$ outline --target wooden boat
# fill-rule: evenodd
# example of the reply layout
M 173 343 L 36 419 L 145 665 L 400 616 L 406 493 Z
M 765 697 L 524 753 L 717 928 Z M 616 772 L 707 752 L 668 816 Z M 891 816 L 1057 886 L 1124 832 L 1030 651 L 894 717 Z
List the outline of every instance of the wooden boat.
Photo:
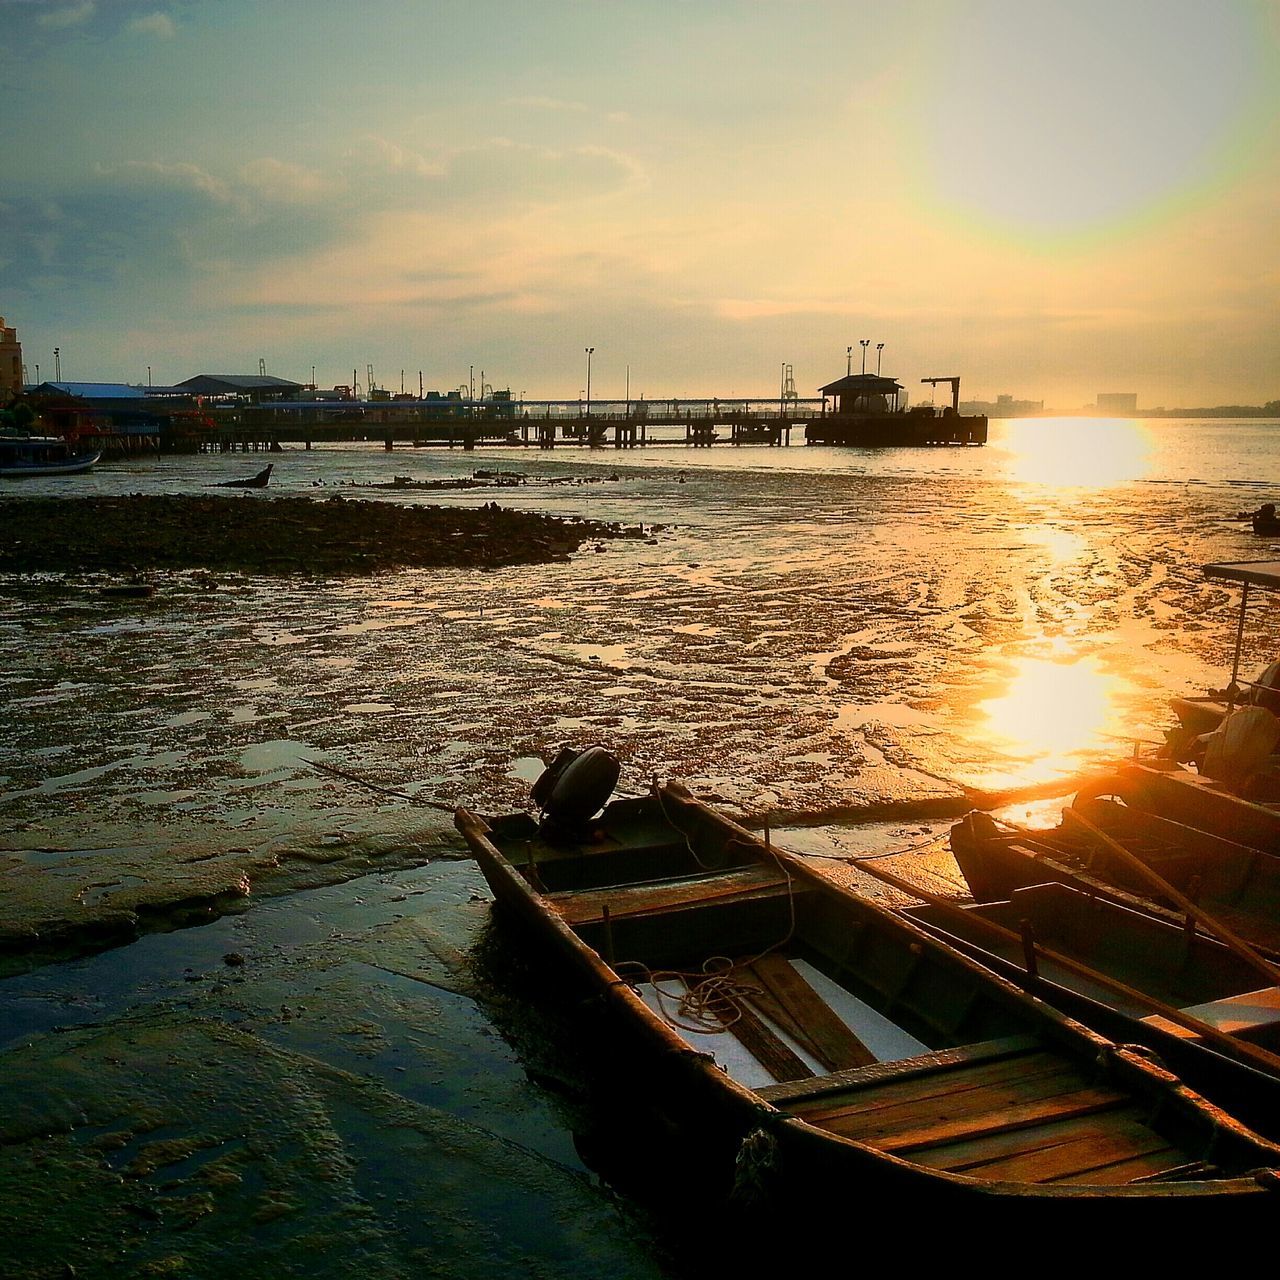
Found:
M 1225 689 L 1214 691 L 1205 696 L 1171 698 L 1171 704 L 1181 726 L 1171 733 L 1165 748 L 1159 753 L 1160 757 L 1181 761 L 1198 760 L 1204 751 L 1204 735 L 1213 732 L 1236 707 L 1259 706 L 1280 716 L 1280 662 L 1272 661 L 1254 681 L 1240 680 L 1248 603 L 1252 589 L 1280 592 L 1280 560 L 1213 563 L 1202 566 L 1204 574 L 1209 581 L 1229 583 L 1242 588 L 1230 679 Z
M 1105 1220 L 1119 1208 L 1129 1224 L 1272 1220 L 1279 1149 L 1209 1104 L 1139 1053 L 1089 1032 L 900 917 L 831 881 L 703 804 L 677 783 L 667 783 L 645 798 L 614 800 L 599 817 L 560 827 L 559 835 L 524 813 L 487 821 L 461 809 L 454 819 L 495 894 L 496 910 L 529 931 L 531 960 L 556 961 L 590 998 L 594 1048 L 626 1104 L 673 1143 L 672 1169 L 694 1162 L 702 1172 L 700 1209 L 749 1210 L 763 1197 L 775 1228 L 781 1207 L 803 1212 L 807 1236 L 826 1227 L 843 1236 L 851 1207 L 962 1215 L 966 1229 L 1005 1224 L 1014 1205 L 1023 1224 Z
M 1071 808 L 1178 891 L 1188 894 L 1255 947 L 1280 954 L 1280 857 L 1259 847 L 1242 844 L 1103 796 L 1079 796 Z M 1170 909 L 1169 895 L 1157 892 L 1104 842 L 1067 819 L 1053 831 L 1033 832 L 997 827 L 986 814 L 970 814 L 951 831 L 951 851 L 974 897 L 982 903 L 1009 898 L 1016 889 L 1054 881 L 1099 898 L 1180 921 L 1183 915 Z
M 1280 1138 L 1280 990 L 1233 950 L 1201 931 L 1054 882 L 1019 888 L 1005 901 L 962 905 L 941 900 L 902 909 L 904 915 L 985 966 L 1108 1038 L 1122 1043 L 1143 1045 L 1193 1088 L 1269 1138 Z
M 1264 504 L 1255 512 L 1249 513 L 1247 517 L 1250 521 L 1255 535 L 1269 537 L 1280 536 L 1280 516 L 1278 518 L 1275 503 Z
M 248 488 L 264 488 L 268 486 L 274 464 L 268 464 L 265 468 L 251 477 L 219 483 L 217 487 Z
M 100 460 L 101 452 L 76 452 L 66 440 L 57 437 L 16 436 L 12 437 L 0 437 L 0 478 L 21 478 L 80 474 L 88 471 Z

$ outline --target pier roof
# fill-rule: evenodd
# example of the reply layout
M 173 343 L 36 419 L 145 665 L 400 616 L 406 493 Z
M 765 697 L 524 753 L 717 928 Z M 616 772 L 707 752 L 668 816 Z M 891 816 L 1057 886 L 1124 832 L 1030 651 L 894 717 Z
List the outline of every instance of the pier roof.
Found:
M 37 392 L 56 392 L 73 397 L 90 400 L 139 400 L 144 398 L 146 393 L 142 388 L 125 384 L 78 382 L 59 382 L 45 381 L 33 390 Z
M 890 396 L 904 389 L 894 378 L 871 374 L 859 374 L 847 376 L 820 388 L 820 394 L 824 396 L 837 395 L 871 396 L 875 395 Z
M 300 388 L 303 384 L 290 380 L 264 375 L 201 374 L 177 384 L 180 389 L 201 394 L 232 394 L 254 391 L 287 390 Z

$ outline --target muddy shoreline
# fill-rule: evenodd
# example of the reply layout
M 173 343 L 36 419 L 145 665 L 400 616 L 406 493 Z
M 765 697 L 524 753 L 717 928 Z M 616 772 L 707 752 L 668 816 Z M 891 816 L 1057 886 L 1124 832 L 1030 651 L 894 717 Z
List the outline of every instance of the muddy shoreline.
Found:
M 121 572 L 198 569 L 277 575 L 362 575 L 404 568 L 493 567 L 563 561 L 590 540 L 626 536 L 618 525 L 511 510 L 490 503 L 478 509 L 396 504 L 339 497 L 175 496 L 133 494 L 119 497 L 53 498 L 8 498 L 0 500 L 0 573 L 69 572 Z

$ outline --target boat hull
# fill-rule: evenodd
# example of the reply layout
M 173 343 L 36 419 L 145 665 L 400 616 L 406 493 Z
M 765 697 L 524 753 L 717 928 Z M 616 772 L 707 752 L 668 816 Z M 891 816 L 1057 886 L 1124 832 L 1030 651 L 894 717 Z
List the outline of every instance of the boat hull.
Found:
M 100 460 L 101 452 L 68 459 L 64 462 L 43 462 L 27 464 L 0 464 L 0 478 L 13 479 L 82 474 L 89 471 Z

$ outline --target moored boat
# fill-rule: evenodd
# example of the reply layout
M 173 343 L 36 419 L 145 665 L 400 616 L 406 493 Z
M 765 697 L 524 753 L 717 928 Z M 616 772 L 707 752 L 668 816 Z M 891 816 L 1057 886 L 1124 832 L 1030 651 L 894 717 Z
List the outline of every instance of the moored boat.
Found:
M 1264 971 L 1200 930 L 1052 882 L 1017 889 L 1008 900 L 961 905 L 940 899 L 903 909 L 903 914 L 1004 977 L 1112 1040 L 1145 1046 L 1192 1087 L 1270 1137 L 1280 1137 L 1280 990 Z
M 808 1232 L 833 1212 L 832 1229 L 843 1230 L 849 1205 L 963 1213 L 966 1226 L 993 1225 L 1016 1203 L 1022 1222 L 1095 1220 L 1120 1207 L 1132 1224 L 1274 1214 L 1271 1174 L 1280 1152 L 1135 1052 L 1088 1032 L 894 913 L 843 888 L 668 782 L 643 798 L 614 800 L 600 816 L 538 822 L 524 813 L 486 821 L 463 809 L 455 817 L 503 912 L 531 933 L 530 959 L 557 959 L 593 1000 L 597 1049 L 630 1106 L 652 1115 L 652 1131 L 671 1135 L 704 1173 L 701 1213 L 758 1203 L 802 1209 Z
M 996 824 L 986 814 L 972 813 L 951 830 L 951 851 L 973 895 L 980 902 L 999 901 L 1025 886 L 1056 882 L 1109 901 L 1182 920 L 1170 897 L 1134 868 L 1131 858 L 1156 874 L 1172 891 L 1189 896 L 1251 944 L 1272 954 L 1280 954 L 1280 858 L 1264 849 L 1240 843 L 1124 803 L 1108 795 L 1079 796 L 1056 829 L 1032 832 Z M 1086 819 L 1093 831 L 1072 820 L 1074 814 Z
M 247 488 L 267 488 L 275 464 L 269 464 L 253 476 L 242 479 L 220 482 L 217 487 Z
M 2 436 L 0 440 L 0 477 L 16 478 L 80 474 L 89 471 L 101 457 L 101 453 L 92 451 L 76 451 L 66 440 L 58 437 L 24 436 Z

